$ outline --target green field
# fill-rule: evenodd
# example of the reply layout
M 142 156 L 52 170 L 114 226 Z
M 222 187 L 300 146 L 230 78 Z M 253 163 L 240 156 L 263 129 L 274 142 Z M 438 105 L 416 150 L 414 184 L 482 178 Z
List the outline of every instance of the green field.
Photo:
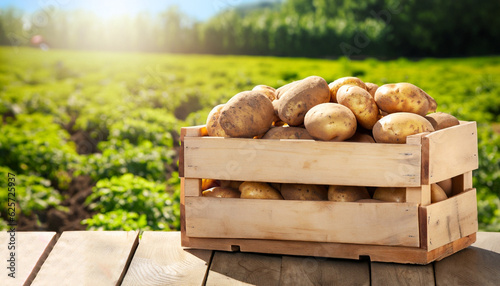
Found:
M 80 208 L 84 208 L 83 214 L 75 219 L 85 218 L 83 227 L 98 229 L 179 229 L 179 181 L 177 173 L 178 135 L 181 126 L 203 124 L 212 107 L 226 101 L 235 94 L 259 84 L 278 87 L 291 81 L 313 75 L 321 76 L 330 82 L 340 77 L 352 75 L 373 83 L 410 82 L 422 88 L 438 101 L 438 111 L 448 112 L 463 120 L 473 120 L 478 122 L 480 169 L 474 172 L 474 185 L 477 189 L 480 227 L 484 231 L 500 231 L 500 136 L 492 130 L 498 128 L 500 120 L 500 57 L 491 57 L 452 59 L 437 59 L 380 61 L 371 59 L 361 61 L 263 57 L 84 52 L 51 50 L 44 52 L 32 49 L 2 47 L 0 51 L 0 113 L 4 119 L 0 130 L 0 201 L 7 202 L 8 173 L 16 174 L 16 200 L 20 209 L 19 220 L 35 222 L 35 226 L 40 229 L 54 227 L 50 220 L 55 212 L 69 217 Z M 0 228 L 5 228 L 9 208 L 4 204 L 0 207 L 1 215 Z M 81 187 L 78 183 L 85 179 L 89 186 Z

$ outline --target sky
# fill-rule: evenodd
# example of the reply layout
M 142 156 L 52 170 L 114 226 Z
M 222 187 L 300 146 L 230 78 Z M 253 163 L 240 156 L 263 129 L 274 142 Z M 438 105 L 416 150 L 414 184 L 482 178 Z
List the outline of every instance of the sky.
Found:
M 176 5 L 184 13 L 197 20 L 203 21 L 223 10 L 242 4 L 263 2 L 260 0 L 155 0 L 62 0 L 0 0 L 0 9 L 10 7 L 16 7 L 26 12 L 31 13 L 52 6 L 62 10 L 71 10 L 82 9 L 92 11 L 98 15 L 104 17 L 111 17 L 126 14 L 134 14 L 140 12 L 148 12 L 152 14 L 165 11 L 169 6 Z

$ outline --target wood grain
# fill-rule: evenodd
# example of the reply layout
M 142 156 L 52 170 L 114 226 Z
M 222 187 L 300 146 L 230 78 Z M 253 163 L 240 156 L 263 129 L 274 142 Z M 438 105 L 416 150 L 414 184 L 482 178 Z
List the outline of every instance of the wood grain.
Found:
M 477 232 L 478 228 L 477 215 L 476 190 L 472 189 L 440 202 L 432 204 L 428 206 L 421 207 L 420 212 L 425 223 L 426 241 L 423 242 L 428 250 L 432 250 L 436 248 L 471 234 Z
M 282 261 L 280 285 L 370 285 L 369 261 L 356 261 L 336 259 L 328 259 L 317 257 L 307 257 L 283 256 Z
M 461 122 L 461 124 L 456 126 L 451 127 L 433 132 L 421 139 L 428 142 L 429 150 L 429 183 L 435 183 L 464 173 L 478 168 L 478 156 L 477 131 L 476 122 Z
M 0 232 L 0 257 L 2 260 L 2 267 L 0 267 L 0 285 L 29 285 L 34 278 L 45 259 L 55 243 L 56 239 L 56 232 L 15 232 L 14 241 L 10 246 L 14 246 L 16 248 L 8 250 L 11 236 L 9 232 Z M 15 253 L 15 279 L 8 276 L 11 271 L 6 268 L 11 264 L 6 260 L 10 259 L 10 254 L 11 252 Z
M 31 285 L 118 285 L 121 281 L 137 244 L 138 232 L 134 231 L 127 232 L 121 231 L 70 231 L 62 234 Z
M 126 286 L 133 285 L 202 285 L 206 275 L 212 252 L 207 250 L 182 250 L 179 232 L 157 232 L 147 231 L 143 233 L 137 249 L 123 281 L 122 285 Z
M 434 285 L 434 270 L 432 264 L 424 265 L 410 265 L 389 263 L 371 262 L 371 286 L 402 285 L 406 285 L 410 286 L 415 285 Z
M 186 234 L 190 237 L 247 238 L 331 242 L 358 243 L 381 245 L 397 245 L 419 247 L 418 205 L 406 203 L 344 203 L 324 201 L 283 201 L 197 197 L 185 197 L 186 207 Z
M 478 233 L 477 238 L 477 242 L 470 247 L 459 252 L 440 261 L 434 263 L 435 271 L 436 285 L 499 285 L 500 277 L 500 233 Z
M 279 285 L 281 268 L 281 256 L 255 254 L 236 252 L 237 253 L 223 252 L 215 252 L 207 278 L 206 285 Z
M 381 144 L 338 142 L 322 142 L 310 140 L 264 140 L 212 137 L 184 137 L 184 174 L 186 178 L 206 178 L 228 180 L 250 180 L 268 182 L 326 184 L 376 186 L 419 186 L 421 169 L 420 146 L 404 144 Z

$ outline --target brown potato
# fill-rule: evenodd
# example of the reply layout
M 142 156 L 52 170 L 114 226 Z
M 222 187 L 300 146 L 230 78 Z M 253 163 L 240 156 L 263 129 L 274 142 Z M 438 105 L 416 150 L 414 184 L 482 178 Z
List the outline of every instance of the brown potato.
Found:
M 378 121 L 373 128 L 373 137 L 377 143 L 398 143 L 402 144 L 406 143 L 406 136 L 412 135 L 424 132 L 431 132 L 435 131 L 430 122 L 423 117 L 414 113 L 402 112 L 389 114 Z
M 444 190 L 437 184 L 431 184 L 431 203 L 434 203 L 445 200 L 448 198 Z
M 356 118 L 359 125 L 366 129 L 371 130 L 373 126 L 378 120 L 379 113 L 379 109 L 372 96 L 364 89 L 360 87 L 351 85 L 345 85 L 338 89 L 336 97 L 339 104 L 341 104 L 347 107 L 352 111 Z
M 209 189 L 202 192 L 202 196 L 207 197 L 230 198 L 240 198 L 241 193 L 237 190 L 230 188 L 218 187 L 214 187 Z
M 348 142 L 352 142 L 369 143 L 375 143 L 375 141 L 372 136 L 369 135 L 364 133 L 356 132 L 352 137 L 347 140 L 344 141 Z
M 302 80 L 297 80 L 299 81 L 295 81 L 282 86 L 276 90 L 276 99 L 279 99 L 283 93 L 284 93 L 289 89 L 299 83 Z
M 202 190 L 206 190 L 210 188 L 221 186 L 221 185 L 220 181 L 212 179 L 202 179 Z
M 241 198 L 248 199 L 273 199 L 284 200 L 280 192 L 270 186 L 269 184 L 260 182 L 245 182 L 240 185 L 239 189 L 241 193 Z
M 220 125 L 219 121 L 220 113 L 222 109 L 224 106 L 224 104 L 221 104 L 214 107 L 209 114 L 207 118 L 206 127 L 208 135 L 209 136 L 228 137 L 227 135 Z
M 315 201 L 320 200 L 328 200 L 328 190 L 325 186 L 321 185 L 301 184 L 281 184 L 281 193 L 285 200 L 313 200 Z
M 379 87 L 378 85 L 373 83 L 367 82 L 365 82 L 366 88 L 366 89 L 370 94 L 372 97 L 373 98 L 375 97 L 375 93 L 376 91 Z
M 449 198 L 452 194 L 453 189 L 452 188 L 452 179 L 451 178 L 438 182 L 437 183 L 444 191 Z
M 255 91 L 245 91 L 239 93 L 231 98 L 222 109 L 219 119 L 219 123 L 229 137 L 236 137 L 251 138 L 263 134 L 268 131 L 272 124 L 274 117 L 274 111 L 272 103 L 266 96 L 259 92 Z
M 367 89 L 365 83 L 360 79 L 356 77 L 343 77 L 334 81 L 328 85 L 331 99 L 329 100 L 332 102 L 337 103 L 337 92 L 342 86 L 347 85 L 354 85 L 362 88 L 366 90 Z
M 428 94 L 418 87 L 410 83 L 398 83 L 394 84 L 386 84 L 378 88 L 374 98 L 379 108 L 387 113 L 408 112 L 417 114 L 424 116 L 428 113 L 431 108 L 431 105 L 428 98 Z
M 406 202 L 406 188 L 390 187 L 378 187 L 375 191 L 373 196 L 373 200 L 374 199 L 391 202 Z
M 460 124 L 458 119 L 455 117 L 453 115 L 441 112 L 435 112 L 437 113 L 432 113 L 425 116 L 425 117 L 432 125 L 436 131 L 439 130 Z
M 367 187 L 355 186 L 349 186 L 331 185 L 328 189 L 328 201 L 345 202 L 352 202 L 357 201 L 363 199 L 370 199 L 370 196 L 366 188 Z
M 281 95 L 279 99 L 279 105 L 278 114 L 281 120 L 292 126 L 297 126 L 304 123 L 304 116 L 311 108 L 319 104 L 329 102 L 329 98 L 330 98 L 328 86 L 326 82 L 323 78 L 316 76 L 311 76 L 304 79 L 292 86 Z
M 274 101 L 277 97 L 276 96 L 276 90 L 272 87 L 265 85 L 256 85 L 252 90 L 252 91 L 256 91 L 261 93 L 265 95 L 270 101 Z
M 274 127 L 269 130 L 262 138 L 263 139 L 313 139 L 313 137 L 309 134 L 305 128 L 297 127 L 284 126 L 280 127 Z
M 357 127 L 356 118 L 350 109 L 337 103 L 323 103 L 314 107 L 306 113 L 304 124 L 305 122 L 305 127 L 308 132 L 313 138 L 326 141 L 342 141 L 348 139 L 354 135 Z

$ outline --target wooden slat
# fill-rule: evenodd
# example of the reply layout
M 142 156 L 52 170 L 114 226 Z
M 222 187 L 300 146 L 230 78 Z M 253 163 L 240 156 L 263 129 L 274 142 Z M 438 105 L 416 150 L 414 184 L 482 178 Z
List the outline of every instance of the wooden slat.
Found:
M 201 196 L 201 181 L 202 180 L 198 179 L 181 178 L 181 188 L 184 188 L 184 195 L 187 196 Z
M 406 285 L 410 286 L 417 285 L 435 285 L 434 276 L 433 264 L 423 265 L 410 265 L 389 263 L 371 262 L 371 286 L 402 285 Z
M 0 257 L 2 260 L 2 267 L 0 267 L 0 285 L 29 285 L 34 278 L 41 265 L 45 260 L 48 254 L 54 245 L 56 238 L 56 232 L 15 232 L 13 243 L 9 245 L 11 236 L 9 232 L 0 232 Z M 7 268 L 11 264 L 6 260 L 10 260 L 10 252 L 15 252 L 15 259 L 14 278 L 8 276 L 11 271 Z M 16 249 L 7 249 L 13 245 Z
M 435 271 L 436 285 L 499 285 L 500 277 L 500 233 L 478 233 L 477 242 L 472 246 L 442 260 L 434 263 Z
M 335 259 L 328 259 L 316 257 L 305 257 L 283 256 L 282 261 L 280 285 L 370 285 L 369 261 L 355 261 Z
M 119 285 L 124 275 L 129 262 L 137 244 L 138 236 L 138 231 L 132 231 L 128 232 L 122 231 L 70 231 L 62 234 L 34 280 L 32 285 L 71 285 Z
M 397 144 L 379 144 L 339 142 L 323 142 L 308 140 L 263 140 L 213 137 L 184 137 L 184 174 L 186 178 L 204 178 L 245 181 L 250 178 L 255 181 L 291 183 L 334 184 L 347 185 L 416 187 L 420 185 L 421 160 L 420 156 L 421 150 L 419 145 Z
M 122 285 L 179 285 L 202 285 L 206 275 L 212 252 L 207 250 L 183 250 L 181 247 L 180 236 L 179 232 L 157 232 L 147 231 L 143 233 L 137 249 L 123 281 Z
M 477 232 L 478 228 L 476 198 L 476 189 L 471 189 L 441 202 L 426 206 L 420 208 L 421 217 L 421 221 L 425 222 L 422 226 L 426 228 L 421 231 L 427 234 L 426 241 L 423 241 L 423 247 L 432 250 L 463 237 L 471 234 Z
M 281 266 L 281 256 L 264 255 L 237 252 L 235 253 L 221 252 L 215 252 L 207 278 L 206 285 L 279 285 Z
M 433 132 L 423 138 L 423 142 L 428 140 L 429 150 L 429 183 L 435 183 L 464 173 L 478 168 L 478 154 L 476 122 L 461 122 L 461 125 L 451 127 Z
M 181 128 L 180 140 L 181 144 L 179 152 L 179 177 L 184 177 L 184 137 L 197 137 L 206 136 L 207 134 L 206 126 L 205 125 L 201 125 L 199 126 L 185 127 Z
M 358 243 L 384 245 L 398 245 L 419 247 L 418 205 L 406 203 L 341 203 L 325 201 L 284 201 L 218 198 L 198 197 L 186 197 L 186 235 L 192 237 L 247 238 L 308 241 Z
M 353 259 L 358 259 L 362 256 L 369 256 L 371 261 L 421 264 L 426 264 L 432 261 L 441 259 L 463 249 L 472 244 L 475 240 L 475 233 L 428 252 L 425 249 L 412 247 L 383 246 L 340 243 L 332 243 L 293 241 L 263 240 L 251 239 L 225 239 L 203 238 L 192 238 L 185 236 L 183 239 L 183 246 L 202 249 L 208 249 L 228 251 L 239 248 L 243 252 L 252 252 L 276 254 L 342 258 Z
M 421 185 L 423 186 L 415 187 L 407 187 L 406 190 L 406 202 L 415 203 L 419 204 L 423 206 L 428 205 L 431 203 L 431 192 L 430 185 Z

